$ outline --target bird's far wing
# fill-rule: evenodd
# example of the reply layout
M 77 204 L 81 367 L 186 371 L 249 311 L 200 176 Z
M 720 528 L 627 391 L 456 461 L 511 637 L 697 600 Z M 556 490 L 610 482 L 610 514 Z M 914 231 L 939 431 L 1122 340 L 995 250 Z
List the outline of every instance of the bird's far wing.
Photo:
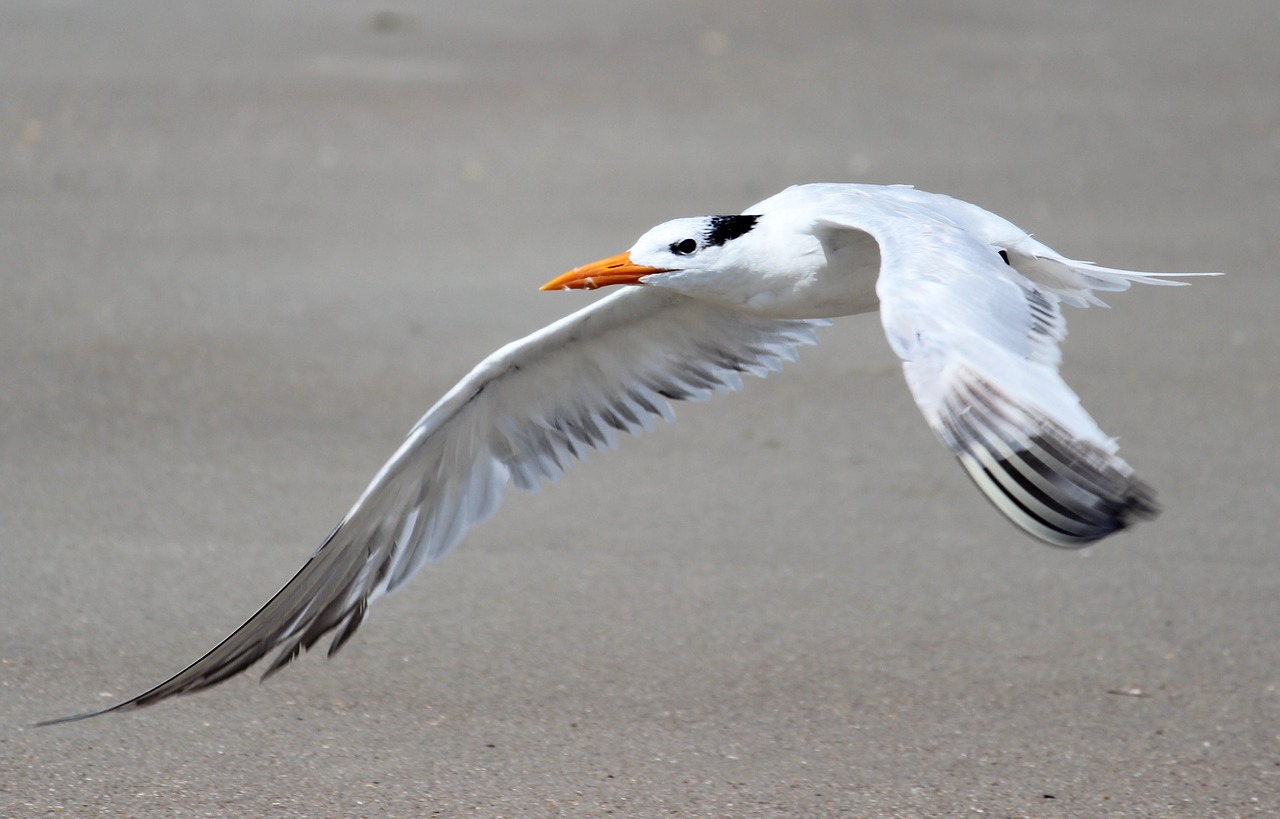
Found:
M 953 451 L 978 487 L 1011 521 L 1035 537 L 1060 547 L 1084 546 L 1158 512 L 1152 492 L 1117 455 L 1115 442 L 1103 433 L 1059 374 L 1060 344 L 1067 332 L 1058 294 L 1023 277 L 1006 260 L 999 247 L 958 225 L 910 213 L 872 218 L 868 229 L 881 245 L 882 267 L 877 286 L 884 328 L 894 351 L 903 359 L 906 378 L 916 402 L 940 440 Z
M 330 631 L 338 630 L 328 650 L 331 656 L 357 630 L 371 601 L 397 588 L 427 564 L 446 555 L 470 527 L 488 518 L 499 506 L 509 477 L 525 490 L 554 479 L 591 448 L 612 448 L 620 431 L 634 434 L 652 428 L 655 416 L 672 419 L 671 400 L 700 400 L 741 387 L 741 373 L 763 376 L 795 357 L 797 345 L 815 343 L 814 329 L 827 322 L 756 318 L 665 291 L 628 287 L 490 355 L 425 414 L 328 539 L 291 580 L 247 622 L 194 664 L 139 696 L 109 708 L 41 723 L 50 724 L 147 706 L 173 696 L 205 689 L 245 670 L 279 647 L 280 651 L 263 676 L 270 676 Z
M 925 213 L 935 220 L 958 227 L 984 243 L 1005 251 L 1006 262 L 1045 291 L 1056 296 L 1065 304 L 1077 307 L 1093 305 L 1106 306 L 1094 293 L 1125 291 L 1134 283 L 1169 286 L 1184 286 L 1190 283 L 1181 278 L 1221 275 L 1215 272 L 1172 273 L 1135 271 L 1104 267 L 1090 262 L 1067 258 L 1005 219 L 974 204 L 947 196 L 898 185 L 880 189 L 887 192 L 884 199 L 898 202 L 909 208 Z

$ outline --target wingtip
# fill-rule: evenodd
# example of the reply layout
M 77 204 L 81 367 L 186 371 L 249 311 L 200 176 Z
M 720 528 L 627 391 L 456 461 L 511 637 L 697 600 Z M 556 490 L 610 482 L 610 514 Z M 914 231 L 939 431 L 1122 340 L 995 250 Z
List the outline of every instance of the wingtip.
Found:
M 1150 485 L 1134 477 L 1130 486 L 1124 497 L 1124 506 L 1120 513 L 1120 529 L 1127 528 L 1139 522 L 1153 520 L 1161 514 L 1162 508 L 1156 498 L 1156 492 Z
M 31 727 L 36 728 L 43 728 L 83 720 L 100 714 L 100 711 L 95 711 L 44 720 L 33 723 Z
M 1062 548 L 1082 548 L 1160 513 L 1153 488 L 1135 476 L 1132 469 L 1106 446 L 1079 436 L 1037 409 L 1016 405 L 1007 394 L 982 379 L 967 379 L 955 390 L 940 421 L 944 439 L 976 486 L 1013 524 L 1039 540 Z
M 1068 549 L 1084 548 L 1143 521 L 1155 518 L 1160 512 L 1154 490 L 1142 480 L 1131 477 L 1123 488 L 1106 492 L 1098 485 L 1089 486 L 1097 475 L 1078 474 L 1072 484 L 1037 484 L 1028 479 L 1027 464 L 1030 454 L 1022 451 L 1012 458 L 987 459 L 964 452 L 958 457 L 965 470 L 982 492 L 1010 522 L 1031 536 L 1052 546 Z
M 101 709 L 35 722 L 31 727 L 41 728 L 80 721 L 103 715 L 109 713 L 122 710 L 130 710 L 131 700 Z

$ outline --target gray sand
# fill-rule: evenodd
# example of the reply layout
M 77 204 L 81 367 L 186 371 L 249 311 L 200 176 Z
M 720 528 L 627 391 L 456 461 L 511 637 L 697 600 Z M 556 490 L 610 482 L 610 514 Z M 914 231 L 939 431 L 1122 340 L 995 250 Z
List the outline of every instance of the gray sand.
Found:
M 0 815 L 143 816 L 1273 816 L 1280 812 L 1280 564 L 1276 536 L 1280 175 L 1280 15 L 1274 2 L 1023 3 L 487 2 L 469 4 L 29 2 L 0 5 L 0 539 Z M 376 608 L 358 636 L 331 662 L 310 655 L 262 687 L 249 675 L 143 712 L 36 731 L 30 723 L 134 695 L 200 655 L 264 601 L 322 540 L 421 412 L 486 353 L 591 299 L 535 289 L 561 270 L 625 249 L 648 226 L 673 216 L 735 211 L 793 182 L 908 182 L 982 203 L 1070 255 L 1143 270 L 1226 270 L 1227 278 L 1113 296 L 1111 310 L 1071 311 L 1066 376 L 1165 504 L 1162 518 L 1080 553 L 1046 549 L 1015 531 L 983 501 L 917 415 L 875 316 L 842 320 L 785 372 L 707 405 L 680 408 L 680 423 L 591 460 L 548 491 L 515 495 L 449 559 Z

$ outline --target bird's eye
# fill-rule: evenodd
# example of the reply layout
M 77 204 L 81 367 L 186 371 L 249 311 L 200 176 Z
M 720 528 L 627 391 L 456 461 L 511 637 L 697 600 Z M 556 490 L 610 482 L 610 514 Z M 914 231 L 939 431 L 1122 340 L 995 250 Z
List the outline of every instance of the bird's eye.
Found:
M 676 255 L 685 256 L 693 254 L 698 248 L 698 244 L 696 240 L 692 238 L 686 238 L 686 239 L 670 244 L 670 251 Z

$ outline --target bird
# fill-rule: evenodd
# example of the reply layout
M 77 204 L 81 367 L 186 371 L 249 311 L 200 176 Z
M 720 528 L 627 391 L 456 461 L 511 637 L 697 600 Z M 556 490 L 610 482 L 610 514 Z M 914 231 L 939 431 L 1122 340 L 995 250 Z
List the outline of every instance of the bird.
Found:
M 792 186 L 736 214 L 673 219 L 646 231 L 628 251 L 574 269 L 542 285 L 542 290 L 620 289 L 488 356 L 426 412 L 320 547 L 282 588 L 247 621 L 200 659 L 144 693 L 109 707 L 38 723 L 50 725 L 135 709 L 217 685 L 277 651 L 261 678 L 267 679 L 331 632 L 328 656 L 334 655 L 362 625 L 371 602 L 400 588 L 427 565 L 447 556 L 470 528 L 495 514 L 509 483 L 527 491 L 554 480 L 591 450 L 613 448 L 621 433 L 639 434 L 675 417 L 671 404 L 738 390 L 744 374 L 763 377 L 794 358 L 832 318 L 878 311 L 889 346 L 901 360 L 907 386 L 931 430 L 1000 513 L 1032 537 L 1063 548 L 1083 547 L 1159 513 L 1154 492 L 1123 459 L 1059 373 L 1066 324 L 1061 306 L 1103 305 L 1096 293 L 1128 290 L 1131 284 L 1184 285 L 1180 277 L 1219 274 L 1135 272 L 1066 258 L 1003 218 L 968 202 L 902 185 L 819 183 Z

